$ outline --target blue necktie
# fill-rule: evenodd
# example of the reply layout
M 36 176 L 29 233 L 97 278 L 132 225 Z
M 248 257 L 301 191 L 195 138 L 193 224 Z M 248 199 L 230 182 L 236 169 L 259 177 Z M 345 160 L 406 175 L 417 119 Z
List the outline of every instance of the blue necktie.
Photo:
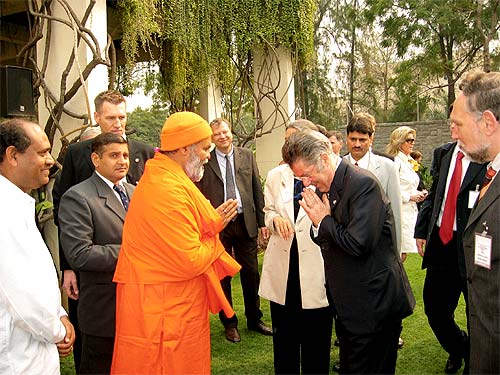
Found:
M 126 212 L 128 210 L 129 204 L 129 200 L 125 192 L 123 187 L 119 185 L 114 185 L 113 188 L 118 194 L 119 195 L 123 206 Z
M 229 155 L 225 155 L 226 163 L 226 200 L 231 199 L 236 199 L 236 192 L 233 174 L 232 167 L 230 161 Z

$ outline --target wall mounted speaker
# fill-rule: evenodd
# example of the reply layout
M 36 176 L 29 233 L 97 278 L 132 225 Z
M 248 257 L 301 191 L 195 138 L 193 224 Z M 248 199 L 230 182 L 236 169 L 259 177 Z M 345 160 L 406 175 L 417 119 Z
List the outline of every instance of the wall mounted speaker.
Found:
M 0 69 L 0 117 L 34 116 L 33 90 L 32 77 L 32 71 L 28 68 L 13 66 L 2 66 Z

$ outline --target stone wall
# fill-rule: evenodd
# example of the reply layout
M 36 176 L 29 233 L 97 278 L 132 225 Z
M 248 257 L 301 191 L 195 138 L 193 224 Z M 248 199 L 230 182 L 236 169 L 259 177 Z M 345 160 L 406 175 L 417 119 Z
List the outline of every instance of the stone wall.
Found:
M 452 141 L 450 135 L 449 128 L 446 121 L 441 120 L 437 121 L 404 122 L 394 123 L 381 123 L 377 124 L 374 140 L 374 149 L 380 151 L 385 151 L 385 148 L 389 141 L 391 132 L 395 129 L 401 126 L 408 126 L 416 130 L 416 141 L 414 149 L 422 152 L 423 156 L 423 164 L 430 167 L 432 159 L 432 152 L 434 148 L 444 143 Z M 343 152 L 347 152 L 347 149 L 344 145 Z M 341 130 L 345 135 L 345 128 Z

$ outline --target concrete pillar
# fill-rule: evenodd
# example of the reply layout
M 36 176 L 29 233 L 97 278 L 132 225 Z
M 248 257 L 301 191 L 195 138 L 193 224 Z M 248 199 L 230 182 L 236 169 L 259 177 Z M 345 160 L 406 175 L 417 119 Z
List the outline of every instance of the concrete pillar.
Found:
M 42 66 L 44 60 L 45 46 L 50 43 L 49 55 L 47 57 L 47 69 L 45 75 L 45 81 L 47 86 L 56 98 L 60 97 L 61 80 L 63 72 L 66 68 L 71 54 L 77 42 L 75 32 L 67 25 L 53 20 L 45 22 L 51 22 L 52 32 L 48 41 L 46 29 L 44 33 L 44 38 L 37 43 L 37 53 L 38 67 Z M 106 65 L 98 65 L 93 70 L 85 83 L 88 94 L 88 99 L 82 86 L 79 91 L 65 106 L 69 111 L 80 115 L 88 112 L 90 106 L 90 115 L 93 116 L 94 109 L 93 100 L 98 93 L 107 89 L 108 85 L 108 73 Z M 107 41 L 107 29 L 106 0 L 96 0 L 85 27 L 91 30 L 98 41 L 101 55 L 105 56 L 104 51 Z M 93 58 L 92 51 L 81 38 L 78 44 L 76 57 L 67 79 L 66 90 L 70 89 L 74 82 L 79 79 L 79 75 Z M 42 88 L 38 103 L 39 115 L 39 121 L 41 125 L 45 125 L 50 115 L 46 105 L 46 101 L 54 106 Z M 64 133 L 84 125 L 83 120 L 73 118 L 63 113 L 60 123 Z M 78 20 L 82 19 L 90 1 L 86 0 L 68 2 L 74 13 L 78 14 Z M 51 2 L 53 16 L 63 19 L 71 23 L 73 22 L 60 2 Z M 52 154 L 57 158 L 61 145 L 60 139 L 63 134 L 56 132 L 54 139 L 53 150 Z
M 200 115 L 204 118 L 210 123 L 214 119 L 222 116 L 222 107 L 221 94 L 220 87 L 216 84 L 214 80 L 210 78 L 208 84 L 206 88 L 200 91 Z
M 44 21 L 51 22 L 52 29 L 49 40 L 47 40 L 47 29 L 43 31 L 44 38 L 37 43 L 37 65 L 41 68 L 47 58 L 47 67 L 44 78 L 47 86 L 56 98 L 61 97 L 61 79 L 77 40 L 75 33 L 69 26 L 58 21 Z M 90 106 L 90 122 L 94 121 L 92 117 L 94 110 L 93 99 L 98 93 L 107 89 L 108 85 L 107 67 L 99 64 L 92 72 L 86 82 L 87 96 L 82 86 L 78 92 L 64 107 L 76 114 L 87 114 Z M 103 57 L 107 39 L 107 27 L 106 0 L 97 0 L 85 26 L 91 30 L 98 41 L 101 55 Z M 66 90 L 70 89 L 93 57 L 92 52 L 84 41 L 80 39 L 77 50 L 76 58 L 67 79 Z M 55 135 L 52 154 L 56 159 L 61 149 L 61 137 L 65 133 L 84 125 L 83 120 L 73 118 L 63 113 L 60 123 L 63 130 L 63 134 L 57 131 Z M 52 221 L 48 221 L 44 227 L 46 242 L 52 253 L 55 263 L 59 264 L 57 229 Z M 39 124 L 44 127 L 50 115 L 46 103 L 52 107 L 54 104 L 41 86 L 41 94 L 38 102 Z M 51 5 L 52 15 L 72 23 L 67 11 L 60 2 L 53 1 Z M 90 1 L 86 0 L 68 2 L 81 21 Z M 44 56 L 46 43 L 50 43 L 49 56 Z M 46 198 L 52 200 L 51 196 Z
M 293 69 L 290 50 L 280 47 L 271 51 L 258 50 L 254 52 L 254 88 L 257 99 L 256 108 L 256 118 L 264 123 L 263 132 L 272 131 L 256 139 L 256 158 L 261 177 L 265 178 L 269 170 L 277 166 L 281 160 L 281 148 L 284 142 L 285 126 L 295 119 L 295 102 Z

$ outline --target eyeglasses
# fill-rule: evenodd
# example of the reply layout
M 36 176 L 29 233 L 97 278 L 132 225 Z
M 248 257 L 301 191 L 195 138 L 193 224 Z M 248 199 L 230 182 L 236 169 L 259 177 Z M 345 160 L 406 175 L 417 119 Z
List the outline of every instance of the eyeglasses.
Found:
M 409 138 L 404 141 L 411 144 L 413 144 L 415 143 L 415 139 L 413 138 Z

